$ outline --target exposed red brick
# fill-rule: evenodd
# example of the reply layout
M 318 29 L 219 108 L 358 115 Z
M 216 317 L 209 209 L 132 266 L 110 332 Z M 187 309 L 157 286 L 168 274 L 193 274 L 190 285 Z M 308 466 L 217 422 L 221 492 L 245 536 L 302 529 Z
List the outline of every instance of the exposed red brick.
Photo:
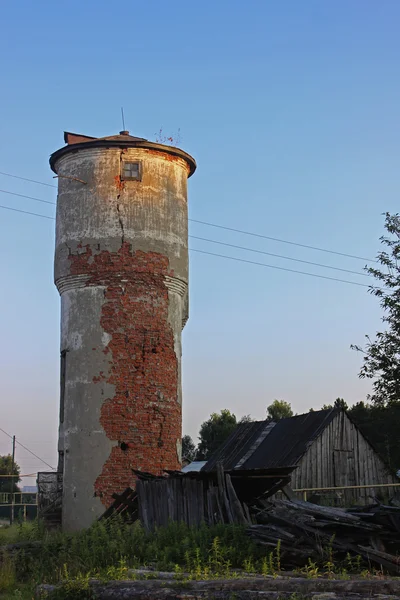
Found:
M 101 412 L 101 423 L 109 439 L 117 443 L 95 483 L 93 492 L 100 496 L 105 507 L 111 503 L 113 493 L 120 492 L 134 482 L 131 468 L 160 473 L 165 469 L 179 469 L 180 465 L 178 461 L 176 444 L 181 438 L 181 407 L 177 400 L 178 392 L 178 366 L 174 348 L 174 335 L 168 320 L 168 291 L 165 285 L 164 275 L 174 276 L 169 269 L 168 258 L 158 253 L 137 251 L 132 254 L 129 244 L 125 242 L 117 253 L 106 252 L 94 253 L 88 245 L 85 253 L 70 256 L 72 274 L 89 274 L 88 286 L 100 285 L 105 287 L 105 300 L 100 321 L 101 328 L 111 336 L 110 344 L 102 351 L 109 357 L 110 369 L 107 378 L 102 371 L 92 379 L 99 384 L 104 380 L 115 386 L 115 396 L 105 399 Z
M 114 177 L 115 185 L 118 191 L 123 191 L 125 186 L 125 182 L 121 180 L 121 176 L 119 175 L 118 175 Z
M 162 157 L 165 160 L 169 162 L 179 162 L 181 161 L 180 157 L 174 156 L 174 155 L 167 152 L 163 152 L 159 150 L 154 150 L 148 149 L 144 151 L 146 152 L 146 154 L 157 157 L 158 158 Z M 190 172 L 190 167 L 188 163 L 186 163 L 186 168 L 188 175 Z

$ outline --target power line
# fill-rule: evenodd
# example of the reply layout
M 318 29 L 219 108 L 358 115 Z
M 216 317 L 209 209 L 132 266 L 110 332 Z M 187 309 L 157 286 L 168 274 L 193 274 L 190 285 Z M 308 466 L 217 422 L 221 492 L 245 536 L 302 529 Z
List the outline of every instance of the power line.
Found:
M 235 232 L 260 238 L 305 248 L 313 250 L 337 255 L 349 258 L 372 262 L 378 262 L 374 259 L 367 258 L 322 248 L 282 239 L 257 233 L 216 224 L 194 219 L 189 219 L 189 221 L 211 227 L 213 227 Z M 0 175 L 3 175 L 50 187 L 56 188 L 58 186 L 38 181 L 3 172 L 0 172 Z M 29 196 L 25 196 L 3 190 L 0 191 L 11 194 L 50 204 L 56 204 L 56 203 L 47 201 Z
M 196 249 L 190 248 L 190 251 L 227 259 L 241 262 L 265 267 L 283 271 L 305 275 L 313 277 L 321 278 L 333 281 L 340 282 L 363 287 L 371 288 L 372 286 L 356 282 L 334 278 L 322 275 L 285 268 L 258 262 L 233 257 L 209 252 Z
M 28 448 L 22 444 L 22 443 L 17 440 L 16 440 L 18 445 L 25 449 L 42 463 L 44 464 L 53 470 L 56 470 L 52 466 L 33 452 Z M 0 431 L 2 432 L 10 438 L 13 439 L 13 436 L 8 433 L 2 429 L 0 427 Z
M 4 190 L 0 189 L 0 192 L 3 193 L 8 194 L 19 197 L 24 198 L 30 199 L 35 201 L 48 204 L 55 205 L 55 203 L 50 201 L 48 201 L 34 197 L 13 192 L 6 190 Z
M 368 274 L 356 271 L 313 262 L 268 252 L 255 249 L 227 243 L 220 241 L 189 235 L 190 238 L 226 246 L 256 253 L 262 254 L 296 262 L 348 273 L 369 277 Z M 1 208 L 35 216 L 54 220 L 54 217 L 47 216 L 0 205 Z M 13 193 L 8 191 L 0 190 L 0 191 L 14 195 L 55 205 L 55 203 L 46 201 L 32 197 Z M 327 250 L 325 251 L 346 256 L 352 256 Z M 266 237 L 264 236 L 258 236 L 258 234 L 248 234 L 251 235 L 255 235 L 259 237 Z M 211 225 L 215 227 L 221 227 L 216 225 Z M 288 243 L 295 244 L 292 242 L 286 242 Z M 369 259 L 361 259 L 365 261 Z
M 190 238 L 234 248 L 271 256 L 283 259 L 329 269 L 369 277 L 368 274 L 356 271 L 313 262 L 294 258 L 246 247 L 227 243 L 220 241 L 189 235 Z M 47 216 L 20 210 L 15 208 L 5 207 L 0 205 L 0 208 L 6 208 L 14 211 L 54 220 L 54 217 Z M 55 203 L 46 201 L 32 197 L 14 193 L 3 190 L 0 189 L 0 191 L 14 195 L 55 205 Z
M 57 188 L 57 186 L 52 184 L 47 184 L 49 183 L 42 182 L 35 180 L 29 179 L 19 176 L 3 172 L 0 172 L 0 175 L 2 175 L 29 182 L 45 186 L 50 187 Z
M 229 227 L 207 222 L 202 221 L 194 219 L 189 219 L 189 221 L 201 224 L 208 226 L 235 232 L 256 237 L 297 246 L 318 251 L 324 252 L 355 259 L 372 262 L 377 262 L 376 260 L 365 258 L 358 256 L 335 251 L 303 244 L 281 239 L 256 233 Z
M 369 277 L 369 274 L 360 272 L 318 263 L 303 260 L 281 255 L 255 249 L 232 244 L 227 243 L 220 241 L 189 235 L 189 238 L 230 247 L 243 250 L 261 254 L 306 264 L 325 268 L 344 272 L 352 274 L 360 275 Z
M 30 458 L 30 456 L 23 456 L 24 460 L 27 461 L 31 462 L 35 464 L 37 464 L 37 461 L 34 460 L 34 458 Z M 51 457 L 41 457 L 43 461 L 44 460 L 51 460 L 55 457 L 53 456 L 49 456 Z
M 377 262 L 376 260 L 331 250 L 299 243 L 256 233 L 216 224 L 194 219 L 189 219 L 189 221 L 208 226 L 222 229 L 269 240 L 284 243 L 318 251 L 335 254 L 337 255 L 355 259 L 372 262 Z M 3 172 L 0 172 L 0 175 L 3 175 L 30 182 L 50 187 L 57 188 L 56 185 L 46 183 Z M 35 197 L 31 199 L 38 200 Z
M 370 285 L 353 282 L 316 274 L 309 273 L 286 268 L 248 260 L 218 254 L 195 249 L 189 248 L 190 251 L 223 258 L 256 265 L 262 266 L 279 270 L 311 276 L 354 285 L 370 288 Z M 48 219 L 55 220 L 55 218 L 36 213 L 33 213 L 0 205 L 1 208 Z M 363 273 L 353 272 L 359 275 Z M 247 250 L 253 251 L 251 248 Z M 221 241 L 216 243 L 222 243 Z M 306 262 L 305 260 L 300 262 Z
M 40 214 L 13 208 L 1 205 L 0 204 L 0 208 L 16 212 L 30 215 L 48 219 L 55 220 L 55 218 L 53 217 L 48 216 Z

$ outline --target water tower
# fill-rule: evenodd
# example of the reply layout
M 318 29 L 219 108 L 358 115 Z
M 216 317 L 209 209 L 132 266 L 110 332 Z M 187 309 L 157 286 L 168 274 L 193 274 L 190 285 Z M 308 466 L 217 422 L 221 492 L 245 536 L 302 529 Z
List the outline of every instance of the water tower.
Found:
M 129 135 L 125 130 L 118 135 L 101 138 L 65 133 L 65 146 L 51 155 L 50 164 L 58 179 L 55 263 L 55 282 L 61 297 L 61 362 L 59 452 L 59 469 L 63 475 L 63 529 L 75 530 L 88 526 L 111 504 L 113 493 L 119 493 L 134 483 L 132 469 L 161 473 L 165 469 L 179 469 L 181 461 L 182 392 L 181 387 L 181 332 L 188 318 L 188 235 L 187 180 L 197 168 L 194 159 L 182 150 Z

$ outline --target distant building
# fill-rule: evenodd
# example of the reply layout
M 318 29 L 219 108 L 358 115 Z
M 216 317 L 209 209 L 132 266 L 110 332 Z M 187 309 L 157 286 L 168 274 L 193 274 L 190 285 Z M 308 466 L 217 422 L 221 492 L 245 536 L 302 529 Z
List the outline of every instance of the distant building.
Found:
M 222 462 L 224 470 L 248 470 L 297 466 L 291 477 L 291 485 L 292 489 L 317 488 L 334 488 L 358 486 L 368 486 L 368 488 L 340 490 L 328 490 L 320 495 L 331 495 L 337 503 L 372 502 L 378 496 L 394 495 L 396 488 L 373 488 L 382 484 L 398 483 L 397 479 L 345 411 L 339 408 L 317 411 L 281 420 L 276 423 L 265 421 L 240 424 L 223 445 L 215 452 L 202 469 L 207 472 L 215 470 L 218 462 Z M 317 500 L 317 492 L 308 491 L 307 498 Z
M 37 491 L 37 486 L 23 486 L 22 489 L 22 493 L 31 493 L 36 494 L 38 490 Z

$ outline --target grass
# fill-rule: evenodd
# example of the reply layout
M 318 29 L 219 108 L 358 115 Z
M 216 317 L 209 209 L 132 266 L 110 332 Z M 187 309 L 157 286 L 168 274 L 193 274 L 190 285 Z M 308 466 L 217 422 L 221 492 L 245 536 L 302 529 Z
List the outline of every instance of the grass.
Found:
M 129 579 L 129 570 L 145 566 L 160 570 L 174 572 L 177 579 L 210 579 L 222 577 L 238 577 L 238 571 L 275 577 L 282 572 L 280 542 L 272 552 L 256 545 L 246 535 L 244 526 L 218 525 L 211 527 L 190 528 L 181 523 L 173 523 L 152 533 L 146 532 L 139 524 L 129 525 L 118 519 L 109 522 L 97 522 L 89 529 L 73 534 L 57 532 L 47 532 L 39 522 L 16 525 L 0 529 L 0 546 L 22 541 L 42 540 L 41 549 L 30 551 L 21 549 L 15 554 L 0 553 L 0 599 L 31 600 L 35 586 L 41 583 L 62 584 L 56 595 L 55 600 L 90 598 L 89 579 L 94 578 L 105 581 Z M 336 564 L 332 546 L 324 551 L 325 556 L 320 565 L 309 561 L 298 573 L 309 578 L 327 577 L 332 578 L 348 578 L 351 573 L 361 573 L 363 566 L 360 558 L 348 556 L 343 564 Z
M 70 535 L 59 532 L 47 532 L 39 523 L 23 524 L 0 530 L 0 545 L 16 543 L 21 541 L 42 540 L 42 545 L 37 551 L 19 550 L 17 554 L 0 556 L 0 597 L 14 598 L 11 594 L 20 589 L 32 589 L 39 583 L 58 583 L 62 581 L 82 587 L 84 581 L 94 577 L 106 580 L 126 578 L 129 569 L 149 565 L 160 570 L 176 571 L 177 576 L 184 570 L 189 570 L 193 578 L 227 575 L 232 569 L 241 568 L 248 557 L 257 562 L 262 558 L 262 552 L 246 535 L 243 527 L 218 525 L 210 528 L 204 526 L 193 530 L 183 524 L 174 523 L 151 534 L 145 531 L 139 524 L 129 525 L 118 519 L 109 523 L 97 522 L 89 529 Z

